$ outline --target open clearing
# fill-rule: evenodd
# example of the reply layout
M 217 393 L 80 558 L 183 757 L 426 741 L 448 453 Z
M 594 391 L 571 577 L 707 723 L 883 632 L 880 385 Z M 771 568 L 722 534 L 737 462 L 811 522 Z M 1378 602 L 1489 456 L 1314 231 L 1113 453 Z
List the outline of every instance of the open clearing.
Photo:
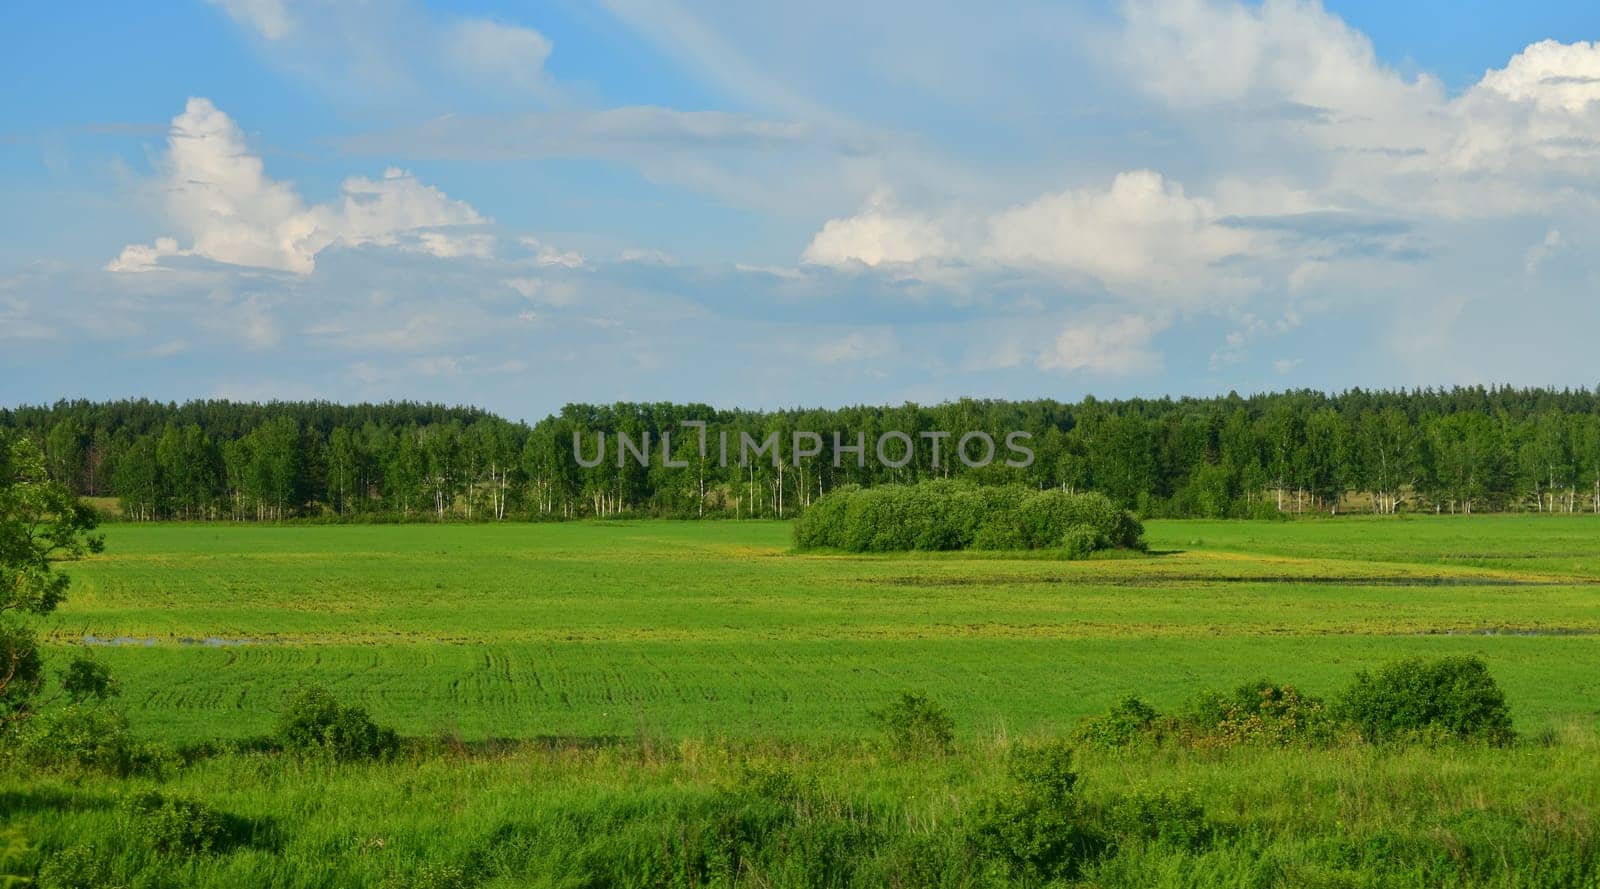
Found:
M 1474 516 L 1263 522 L 1152 521 L 1146 524 L 1153 555 L 1068 562 L 1040 554 L 800 555 L 792 550 L 789 524 L 773 522 L 590 522 L 565 524 L 353 526 L 111 525 L 106 554 L 66 567 L 75 580 L 69 601 L 43 627 L 53 646 L 82 645 L 87 638 L 121 681 L 130 718 L 141 732 L 176 741 L 266 732 L 285 691 L 302 682 L 323 682 L 409 734 L 456 732 L 465 737 L 850 737 L 874 731 L 866 711 L 903 689 L 922 689 L 963 715 L 961 733 L 1057 732 L 1132 692 L 1164 708 L 1196 691 L 1266 677 L 1331 694 L 1357 671 L 1406 655 L 1477 654 L 1503 684 L 1523 733 L 1589 719 L 1600 703 L 1600 517 Z

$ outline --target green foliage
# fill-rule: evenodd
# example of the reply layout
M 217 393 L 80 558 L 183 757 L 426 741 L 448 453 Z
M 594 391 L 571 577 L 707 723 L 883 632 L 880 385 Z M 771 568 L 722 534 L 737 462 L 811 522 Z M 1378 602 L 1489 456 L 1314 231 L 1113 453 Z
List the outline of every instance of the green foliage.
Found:
M 1356 726 L 1367 740 L 1382 741 L 1414 734 L 1440 733 L 1453 738 L 1480 740 L 1496 744 L 1508 743 L 1515 735 L 1504 694 L 1480 659 L 1466 655 L 1428 660 L 1414 657 L 1390 663 L 1374 674 L 1362 671 L 1339 699 L 1337 709 L 1341 717 Z
M 74 704 L 92 701 L 103 701 L 120 694 L 120 686 L 111 675 L 109 667 L 93 658 L 81 656 L 73 659 L 62 673 L 61 684 L 69 702 Z
M 0 615 L 0 677 L 6 677 L 0 683 L 0 740 L 14 732 L 19 724 L 32 714 L 35 699 L 40 689 L 44 673 L 43 661 L 33 629 Z
M 1107 831 L 1118 838 L 1119 842 L 1137 841 L 1178 849 L 1197 851 L 1210 845 L 1218 832 L 1208 818 L 1204 806 L 1195 792 L 1189 789 L 1176 791 L 1142 788 L 1114 800 L 1107 812 L 1104 821 Z
M 1073 735 L 1075 740 L 1091 746 L 1107 749 L 1126 748 L 1153 743 L 1159 738 L 1158 714 L 1156 710 L 1137 697 L 1129 696 L 1110 708 L 1106 713 L 1086 718 L 1080 723 Z
M 97 527 L 97 515 L 65 486 L 49 478 L 43 455 L 30 439 L 0 430 L 0 616 L 8 612 L 41 615 L 50 613 L 64 599 L 70 578 L 53 570 L 53 561 L 101 551 L 104 538 L 88 534 Z
M 32 883 L 25 874 L 24 860 L 30 856 L 31 848 L 22 831 L 12 826 L 0 826 L 0 889 L 19 889 Z
M 884 734 L 890 749 L 895 755 L 908 758 L 929 755 L 943 756 L 952 752 L 954 743 L 954 720 L 944 708 L 924 694 L 904 692 L 894 702 L 873 714 Z
M 33 631 L 13 616 L 50 614 L 64 598 L 70 582 L 69 577 L 54 570 L 54 562 L 102 550 L 104 539 L 89 534 L 98 524 L 94 511 L 79 501 L 66 486 L 49 478 L 43 453 L 28 438 L 0 429 L 0 739 L 31 715 L 44 670 Z
M 390 757 L 398 750 L 398 737 L 392 728 L 377 725 L 362 706 L 341 704 L 324 686 L 308 686 L 292 694 L 278 721 L 275 735 L 285 749 L 301 755 L 320 755 L 343 761 Z
M 1195 696 L 1177 719 L 1176 733 L 1192 746 L 1207 747 L 1246 744 L 1284 745 L 1328 742 L 1333 736 L 1334 724 L 1320 698 L 1305 695 L 1293 686 L 1264 680 L 1242 685 L 1230 692 L 1205 691 Z
M 105 708 L 75 703 L 46 710 L 24 728 L 14 756 L 21 762 L 36 769 L 94 771 L 117 776 L 142 775 L 159 775 L 173 765 L 174 755 L 163 744 L 139 740 L 130 732 L 126 718 L 119 712 Z
M 1059 549 L 1074 559 L 1111 547 L 1143 549 L 1143 528 L 1137 519 L 1099 493 L 1073 494 L 1058 490 L 1032 491 L 1016 486 L 979 486 L 939 479 L 912 485 L 885 485 L 871 488 L 847 487 L 830 492 L 805 511 L 795 524 L 795 542 L 803 549 L 828 548 L 856 552 L 929 551 L 975 549 Z
M 1059 742 L 1034 746 L 1024 745 L 1013 748 L 1007 757 L 1009 788 L 981 803 L 969 829 L 969 839 L 978 854 L 1000 863 L 1011 876 L 1027 880 L 1070 879 L 1104 850 L 1107 841 L 1094 826 L 1074 793 L 1079 777 L 1072 767 L 1072 750 L 1064 744 Z
M 75 844 L 49 855 L 40 867 L 37 879 L 38 889 L 122 889 L 129 884 L 116 879 L 115 871 L 108 856 L 94 845 L 86 844 Z
M 117 813 L 122 835 L 127 840 L 162 855 L 176 855 L 206 853 L 223 846 L 230 841 L 229 824 L 225 816 L 203 801 L 183 796 L 171 795 L 152 790 L 130 794 L 119 803 Z

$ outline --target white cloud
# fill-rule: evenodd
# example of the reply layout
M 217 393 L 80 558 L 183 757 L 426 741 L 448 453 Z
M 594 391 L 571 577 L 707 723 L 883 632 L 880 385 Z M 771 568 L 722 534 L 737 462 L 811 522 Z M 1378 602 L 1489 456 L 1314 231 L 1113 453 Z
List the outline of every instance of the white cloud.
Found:
M 435 229 L 483 224 L 486 220 L 471 207 L 393 167 L 378 180 L 355 176 L 344 181 L 338 200 L 310 206 L 290 185 L 267 176 L 262 159 L 250 152 L 237 125 L 207 99 L 191 98 L 172 124 L 162 177 L 158 183 L 168 220 L 191 244 L 181 248 L 178 238 L 160 237 L 151 245 L 131 244 L 106 266 L 111 271 L 144 271 L 159 267 L 164 258 L 191 255 L 230 264 L 309 274 L 319 252 L 331 246 L 381 245 L 422 252 L 438 256 L 487 255 L 489 242 L 480 234 L 453 234 Z
M 1218 213 L 1209 201 L 1187 197 L 1182 187 L 1147 169 L 1119 174 L 1106 191 L 1080 190 L 1050 194 L 991 218 L 989 239 L 981 254 L 1006 265 L 1037 264 L 1062 267 L 1088 274 L 1112 290 L 1176 293 L 1182 290 L 1210 290 L 1222 276 L 1212 268 L 1218 261 L 1251 248 L 1252 236 L 1248 232 L 1218 224 Z
M 1505 68 L 1487 72 L 1478 85 L 1480 89 L 1493 91 L 1519 102 L 1531 102 L 1542 110 L 1559 111 L 1576 114 L 1588 111 L 1591 104 L 1600 100 L 1600 43 L 1578 42 L 1566 45 L 1551 39 L 1530 45 L 1512 58 Z
M 856 262 L 870 266 L 915 262 L 923 259 L 944 257 L 952 252 L 953 246 L 935 223 L 929 219 L 896 211 L 890 206 L 887 198 L 880 194 L 859 215 L 827 221 L 803 253 L 803 261 L 810 263 L 836 266 Z
M 927 260 L 1060 270 L 1095 280 L 1109 290 L 1137 295 L 1154 293 L 1202 295 L 1229 285 L 1234 273 L 1214 269 L 1218 262 L 1252 247 L 1255 236 L 1243 229 L 1220 224 L 1218 210 L 1208 201 L 1187 196 L 1182 187 L 1151 171 L 1141 170 L 1118 174 L 1106 190 L 1080 189 L 1049 194 L 981 220 L 942 227 L 927 218 L 891 210 L 879 201 L 859 215 L 827 221 L 803 254 L 806 262 L 833 266 L 857 262 L 871 266 Z M 983 233 L 962 238 L 948 232 L 960 228 Z
M 1134 0 L 1125 6 L 1126 26 L 1119 54 L 1129 74 L 1147 90 L 1176 105 L 1188 107 L 1225 105 L 1261 113 L 1291 116 L 1327 112 L 1353 116 L 1395 109 L 1413 101 L 1436 101 L 1442 89 L 1436 80 L 1423 76 L 1409 82 L 1378 62 L 1370 40 L 1316 3 L 1299 0 L 1267 0 L 1256 7 L 1226 0 Z
M 1156 372 L 1162 367 L 1161 357 L 1151 346 L 1153 339 L 1170 325 L 1169 320 L 1140 315 L 1087 316 L 1074 321 L 1062 329 L 1048 349 L 1038 357 L 1036 364 L 1040 369 L 1073 372 L 1082 371 L 1099 375 L 1118 376 Z
M 521 244 L 533 252 L 532 261 L 536 266 L 574 269 L 584 267 L 586 260 L 582 254 L 573 250 L 561 250 L 532 236 L 524 236 L 518 239 Z

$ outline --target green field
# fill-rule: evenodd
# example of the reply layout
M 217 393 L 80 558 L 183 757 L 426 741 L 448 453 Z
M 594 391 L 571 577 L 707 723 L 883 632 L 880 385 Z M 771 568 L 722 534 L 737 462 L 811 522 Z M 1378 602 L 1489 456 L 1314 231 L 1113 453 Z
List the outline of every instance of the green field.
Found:
M 1152 556 L 1074 562 L 1009 554 L 810 555 L 793 553 L 787 523 L 640 521 L 480 526 L 358 526 L 112 525 L 105 554 L 70 566 L 74 591 L 44 629 L 56 646 L 117 639 L 94 648 L 123 681 L 130 717 L 149 733 L 180 740 L 251 735 L 266 731 L 285 690 L 301 682 L 323 682 L 411 734 L 456 733 L 466 737 L 851 737 L 872 731 L 866 709 L 902 689 L 922 689 L 965 714 L 961 728 L 968 736 L 1058 731 L 1131 692 L 1167 706 L 1200 689 L 1265 677 L 1330 692 L 1362 669 L 1405 655 L 1477 654 L 1487 661 L 1510 695 L 1519 727 L 1533 731 L 1596 715 L 1600 695 L 1600 518 L 1487 516 L 1470 518 L 1350 519 L 1288 523 L 1156 521 L 1147 524 Z
M 41 889 L 301 887 L 993 887 L 1047 883 L 984 843 L 984 825 L 1034 825 L 1004 801 L 1025 798 L 1006 766 L 1017 746 L 1067 737 L 1082 718 L 1135 693 L 1166 711 L 1203 690 L 1265 677 L 1333 696 L 1357 673 L 1405 655 L 1477 654 L 1506 691 L 1520 738 L 1509 748 L 1447 740 L 1389 745 L 1359 741 L 1077 749 L 1069 817 L 1108 845 L 1057 860 L 1068 883 L 1089 887 L 1600 887 L 1600 644 L 1600 518 L 1493 517 L 1148 523 L 1151 552 L 1067 562 L 1044 553 L 849 555 L 795 553 L 786 523 L 637 522 L 483 526 L 110 525 L 105 553 L 71 565 L 72 598 L 42 626 L 57 663 L 86 645 L 115 671 L 133 730 L 184 757 L 124 778 L 78 767 L 0 768 L 0 886 L 17 874 Z M 299 758 L 264 741 L 289 690 L 303 683 L 324 683 L 409 737 L 398 759 L 358 764 Z M 955 752 L 910 756 L 886 746 L 869 713 L 904 690 L 925 690 L 955 717 Z M 175 852 L 160 839 L 174 822 L 127 814 L 129 801 L 150 790 L 212 807 L 229 826 L 214 848 Z

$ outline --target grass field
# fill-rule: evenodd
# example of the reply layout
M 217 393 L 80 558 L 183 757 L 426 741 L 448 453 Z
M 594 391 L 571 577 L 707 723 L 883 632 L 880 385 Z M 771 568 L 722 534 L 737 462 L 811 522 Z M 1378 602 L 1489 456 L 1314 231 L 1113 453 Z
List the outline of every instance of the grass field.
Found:
M 124 685 L 123 704 L 137 733 L 171 744 L 263 735 L 295 685 L 322 682 L 412 738 L 398 759 L 360 764 L 301 758 L 252 742 L 191 747 L 186 762 L 123 778 L 77 768 L 0 768 L 0 886 L 45 889 L 303 887 L 923 887 L 1079 886 L 1088 887 L 1600 887 L 1600 563 L 1600 518 L 1491 517 L 1148 523 L 1152 553 L 1063 562 L 1043 554 L 798 555 L 784 523 L 642 522 L 488 526 L 110 526 L 106 554 L 71 565 L 73 596 L 43 627 L 58 658 L 88 641 Z M 1521 739 L 1506 748 L 1469 742 L 1230 744 L 1074 751 L 1078 782 L 1067 807 L 1035 810 L 1006 762 L 1018 746 L 1067 735 L 1080 718 L 1135 692 L 1164 710 L 1200 691 L 1266 677 L 1333 695 L 1361 669 L 1408 655 L 1477 654 L 1505 689 Z M 926 690 L 956 718 L 954 753 L 906 755 L 884 745 L 868 712 L 908 689 Z M 187 821 L 128 814 L 129 801 L 150 790 L 212 808 L 227 826 L 215 845 L 183 851 L 162 838 Z M 1073 824 L 1092 832 L 1098 847 L 1055 858 L 1057 883 L 1004 857 L 1048 846 Z
M 410 733 L 455 732 L 469 738 L 547 736 L 850 737 L 870 732 L 867 709 L 902 689 L 922 689 L 964 713 L 964 733 L 1057 731 L 1131 692 L 1168 705 L 1199 689 L 1265 677 L 1331 692 L 1357 671 L 1405 655 L 1477 654 L 1486 660 L 1509 693 L 1520 728 L 1533 731 L 1596 715 L 1600 694 L 1600 518 L 1477 517 L 1274 522 L 1149 522 L 1150 557 L 1068 561 L 1000 554 L 861 556 L 795 554 L 786 524 L 765 522 L 639 522 L 485 526 L 354 526 L 112 525 L 105 554 L 71 566 L 73 594 L 45 628 L 53 644 L 118 640 L 95 648 L 122 680 L 131 718 L 149 733 L 180 740 L 261 733 L 287 690 L 300 682 L 324 682 Z

